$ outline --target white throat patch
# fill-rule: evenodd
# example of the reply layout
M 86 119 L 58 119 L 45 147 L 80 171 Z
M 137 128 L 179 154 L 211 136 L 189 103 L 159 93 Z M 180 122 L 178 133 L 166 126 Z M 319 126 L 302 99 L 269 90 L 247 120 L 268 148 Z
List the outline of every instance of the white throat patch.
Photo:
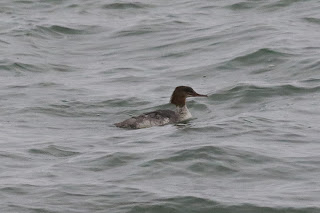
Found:
M 192 116 L 188 109 L 186 105 L 185 105 L 182 107 L 177 106 L 176 109 L 176 113 L 177 113 L 179 117 L 179 121 L 183 121 L 191 118 Z

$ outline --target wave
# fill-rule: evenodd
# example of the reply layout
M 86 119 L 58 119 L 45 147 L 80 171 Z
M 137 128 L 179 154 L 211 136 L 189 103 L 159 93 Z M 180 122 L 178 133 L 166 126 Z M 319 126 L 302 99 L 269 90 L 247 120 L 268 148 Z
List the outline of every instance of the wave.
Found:
M 147 4 L 145 4 L 137 2 L 124 2 L 122 3 L 111 3 L 103 5 L 102 8 L 109 9 L 139 9 L 151 7 L 151 5 Z
M 320 18 L 308 17 L 309 18 L 304 18 L 302 19 L 310 23 L 316 24 L 320 24 Z
M 251 84 L 239 84 L 229 89 L 223 90 L 214 94 L 210 95 L 210 99 L 215 100 L 223 101 L 230 100 L 236 98 L 250 98 L 255 101 L 258 99 L 261 99 L 269 97 L 273 97 L 292 96 L 296 95 L 305 94 L 315 93 L 320 91 L 320 86 L 310 87 L 299 86 L 290 84 L 276 85 L 266 85 L 266 86 Z
M 90 171 L 101 171 L 124 166 L 131 164 L 135 161 L 141 158 L 142 156 L 141 154 L 122 152 L 114 152 L 114 153 L 99 155 L 99 153 L 96 153 L 93 157 L 89 157 L 89 159 L 88 159 L 81 160 L 76 163 L 77 164 L 82 166 L 80 167 Z
M 226 154 L 224 149 L 218 147 L 210 146 L 203 146 L 203 147 L 185 150 L 182 150 L 171 154 L 171 156 L 164 158 L 160 158 L 149 161 L 150 164 L 157 163 L 165 164 L 171 162 L 177 162 L 189 160 L 198 159 L 203 159 L 214 160 L 214 155 L 221 155 Z
M 153 170 L 153 172 L 161 174 L 168 172 L 175 172 L 178 170 L 172 170 L 172 168 L 179 168 L 179 171 L 184 173 L 185 175 L 188 173 L 205 175 L 209 174 L 215 176 L 223 175 L 232 174 L 240 172 L 239 167 L 240 164 L 260 164 L 268 162 L 274 162 L 278 159 L 256 153 L 227 147 L 205 146 L 191 148 L 171 153 L 167 153 L 160 157 L 147 161 L 140 165 L 140 166 L 148 168 Z M 153 169 L 157 168 L 157 170 Z
M 37 72 L 42 73 L 51 71 L 64 72 L 70 72 L 76 70 L 77 68 L 73 66 L 71 66 L 60 64 L 51 64 L 27 63 L 16 61 L 1 61 L 0 64 L 0 70 L 10 71 L 11 74 L 21 74 L 25 72 Z
M 255 8 L 264 9 L 283 9 L 284 7 L 288 7 L 293 5 L 296 3 L 303 2 L 307 0 L 279 0 L 271 2 L 270 3 L 266 1 L 267 2 L 257 1 L 244 1 L 236 3 L 227 6 L 225 7 L 236 11 L 237 10 L 243 10 Z
M 178 213 L 181 212 L 191 212 L 212 213 L 210 212 L 221 213 L 229 212 L 236 213 L 254 213 L 258 212 L 269 213 L 314 213 L 319 212 L 320 208 L 314 207 L 299 208 L 287 207 L 275 207 L 261 206 L 250 204 L 229 205 L 217 202 L 210 199 L 196 197 L 194 196 L 177 196 L 179 197 L 165 198 L 156 200 L 152 202 L 144 203 L 135 203 L 129 211 L 130 213 L 151 212 L 155 213 L 174 212 Z
M 260 49 L 255 51 L 241 56 L 236 57 L 223 63 L 222 65 L 218 66 L 218 68 L 223 69 L 237 69 L 242 66 L 246 67 L 249 66 L 265 64 L 270 64 L 281 63 L 285 61 L 292 54 L 285 53 L 267 48 L 262 48 Z
M 114 33 L 113 38 L 121 37 L 132 36 L 136 36 L 141 35 L 148 34 L 160 31 L 152 26 L 144 25 L 140 26 L 139 24 L 138 26 L 134 26 L 126 29 L 123 29 Z
M 226 8 L 228 8 L 234 10 L 241 10 L 250 9 L 256 7 L 256 5 L 260 4 L 257 2 L 237 2 L 239 3 L 235 3 L 227 6 Z
M 178 31 L 181 29 L 185 29 L 189 27 L 191 23 L 188 21 L 178 19 L 178 18 L 170 20 L 163 19 L 159 18 L 159 19 L 152 20 L 144 22 L 139 22 L 135 25 L 127 27 L 121 28 L 113 33 L 112 38 L 115 38 L 129 36 L 133 36 L 149 34 L 156 33 L 162 33 L 173 30 L 174 31 Z M 170 40 L 166 39 L 167 36 L 162 37 L 164 38 L 160 38 L 159 42 L 154 43 L 152 49 L 162 48 L 166 48 L 167 46 L 176 45 L 182 44 L 186 45 L 190 44 L 195 40 L 203 40 L 200 38 L 193 38 L 189 40 L 183 41 L 177 41 L 171 42 L 171 38 Z M 176 37 L 179 39 L 182 37 Z M 212 38 L 212 36 L 209 37 Z
M 0 157 L 3 159 L 7 159 L 5 158 L 10 159 L 17 160 L 26 161 L 30 159 L 30 158 L 24 156 L 19 153 L 19 154 L 11 152 L 1 151 L 0 152 Z
M 16 113 L 22 113 L 20 114 L 29 113 L 44 114 L 49 116 L 68 117 L 87 117 L 94 118 L 100 116 L 101 112 L 88 110 L 83 107 L 71 107 L 70 105 L 66 104 L 52 104 L 52 105 L 44 107 L 28 107 L 23 109 Z M 75 108 L 79 108 L 76 111 Z
M 280 0 L 276 1 L 276 2 L 265 5 L 264 8 L 269 9 L 275 10 L 276 9 L 283 9 L 284 7 L 288 7 L 300 2 L 306 2 L 306 0 Z
M 58 25 L 51 25 L 47 26 L 36 26 L 35 28 L 27 30 L 23 30 L 24 35 L 42 39 L 55 38 L 62 38 L 67 35 L 71 36 L 72 35 L 85 35 L 89 34 L 96 33 L 99 27 L 92 25 L 89 26 L 85 25 L 78 25 L 77 28 L 72 27 L 68 26 Z
M 3 63 L 0 65 L 0 69 L 12 72 L 10 71 L 15 71 L 15 74 L 27 71 L 32 72 L 41 72 L 42 70 L 42 68 L 36 65 L 27 63 L 17 62 L 6 62 L 8 63 Z
M 63 85 L 52 82 L 42 82 L 38 83 L 32 84 L 25 85 L 27 84 L 21 85 L 10 85 L 5 88 L 12 89 L 17 89 L 34 88 L 58 88 L 62 86 Z
M 88 117 L 93 118 L 98 117 L 102 114 L 113 114 L 109 111 L 107 109 L 111 107 L 124 107 L 141 106 L 149 104 L 151 102 L 141 101 L 137 100 L 139 99 L 133 98 L 127 99 L 120 99 L 88 101 L 74 101 L 62 100 L 61 102 L 49 104 L 44 106 L 32 106 L 26 107 L 22 109 L 17 112 L 22 114 L 27 113 L 46 114 L 44 115 L 63 117 Z M 67 89 L 60 89 L 54 84 L 41 83 L 37 84 L 19 87 L 17 88 L 34 87 L 55 87 L 62 91 L 73 92 L 73 90 Z M 82 91 L 78 89 L 74 91 L 78 93 Z
M 66 150 L 70 148 L 67 148 L 59 146 L 50 145 L 50 146 L 43 148 L 39 149 L 41 148 L 28 149 L 29 153 L 34 154 L 41 155 L 45 155 L 57 157 L 67 157 L 77 155 L 81 153 L 77 152 L 68 150 Z

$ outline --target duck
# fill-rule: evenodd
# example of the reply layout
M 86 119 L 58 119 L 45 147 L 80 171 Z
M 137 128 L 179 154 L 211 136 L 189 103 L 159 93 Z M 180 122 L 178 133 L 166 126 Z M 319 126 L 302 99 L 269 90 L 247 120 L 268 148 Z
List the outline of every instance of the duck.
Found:
M 186 99 L 189 97 L 208 97 L 207 95 L 199 94 L 193 90 L 190 86 L 179 86 L 174 89 L 170 99 L 170 103 L 176 106 L 175 111 L 166 109 L 162 110 L 158 110 L 150 112 L 148 112 L 138 116 L 132 117 L 121 122 L 113 124 L 117 127 L 121 128 L 136 129 L 147 128 L 155 126 L 162 126 L 168 124 L 172 124 L 177 123 L 188 120 L 193 117 L 192 116 L 186 105 Z

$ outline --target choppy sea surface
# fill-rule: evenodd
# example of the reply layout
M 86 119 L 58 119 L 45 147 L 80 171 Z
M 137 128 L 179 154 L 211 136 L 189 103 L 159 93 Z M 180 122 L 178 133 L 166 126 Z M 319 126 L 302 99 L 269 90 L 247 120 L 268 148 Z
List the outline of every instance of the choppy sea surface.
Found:
M 320 20 L 320 0 L 217 0 L 136 1 L 36 0 L 2 0 L 0 5 L 0 212 L 31 213 L 86 213 L 90 212 L 131 213 L 185 213 L 190 212 L 243 213 L 320 213 Z M 136 130 L 118 129 L 113 124 L 135 115 L 158 109 L 175 109 L 168 103 L 173 89 L 180 85 L 192 86 L 198 93 L 209 94 L 208 98 L 190 98 L 187 104 L 194 118 L 181 124 Z

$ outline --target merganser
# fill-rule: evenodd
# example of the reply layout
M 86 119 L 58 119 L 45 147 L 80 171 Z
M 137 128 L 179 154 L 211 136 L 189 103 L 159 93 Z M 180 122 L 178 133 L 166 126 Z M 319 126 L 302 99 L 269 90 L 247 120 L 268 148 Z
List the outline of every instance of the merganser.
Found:
M 153 126 L 160 126 L 171 123 L 175 123 L 179 122 L 184 121 L 191 118 L 192 116 L 188 109 L 186 105 L 186 97 L 207 97 L 209 96 L 196 93 L 191 87 L 185 86 L 177 86 L 171 96 L 170 103 L 176 105 L 176 111 L 168 110 L 159 110 L 143 114 L 139 116 L 130 118 L 114 125 L 117 126 L 115 127 L 136 129 L 152 127 Z

